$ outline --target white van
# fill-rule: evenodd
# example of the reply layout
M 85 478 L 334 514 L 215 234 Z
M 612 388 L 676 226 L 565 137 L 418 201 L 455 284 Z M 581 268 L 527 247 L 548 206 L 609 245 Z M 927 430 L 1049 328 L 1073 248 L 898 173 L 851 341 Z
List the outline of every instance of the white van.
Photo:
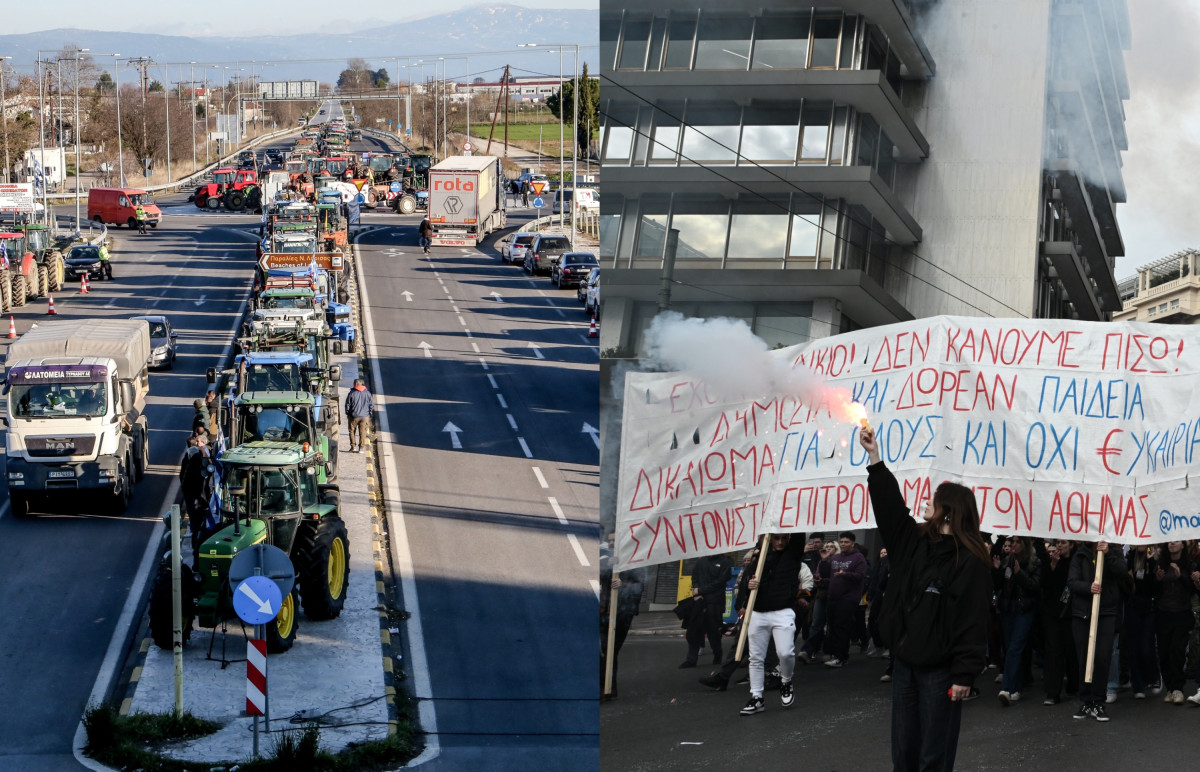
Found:
M 554 195 L 552 212 L 556 214 L 563 212 L 570 213 L 574 200 L 578 200 L 580 208 L 585 210 L 599 207 L 599 194 L 595 189 L 589 188 L 577 189 L 567 188 Z

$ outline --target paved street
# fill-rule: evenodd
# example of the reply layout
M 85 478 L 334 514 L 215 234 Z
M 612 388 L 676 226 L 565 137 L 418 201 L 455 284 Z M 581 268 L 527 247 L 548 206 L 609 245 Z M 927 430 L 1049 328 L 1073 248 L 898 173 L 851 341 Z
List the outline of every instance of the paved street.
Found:
M 717 692 L 699 684 L 696 679 L 711 672 L 707 651 L 696 669 L 677 669 L 687 653 L 679 623 L 669 611 L 639 615 L 620 655 L 619 699 L 600 705 L 601 768 L 607 772 L 761 769 L 803 769 L 812 772 L 845 772 L 890 769 L 890 685 L 878 682 L 887 662 L 855 654 L 848 665 L 838 671 L 817 665 L 798 665 L 795 704 L 785 711 L 776 692 L 766 692 L 766 712 L 745 718 L 737 713 L 749 697 L 748 686 L 730 685 L 728 692 Z M 1107 709 L 1112 719 L 1108 724 L 1072 719 L 1074 701 L 1043 707 L 1039 681 L 1026 690 L 1021 701 L 1006 709 L 999 704 L 993 669 L 976 680 L 983 696 L 965 704 L 956 770 L 1068 770 L 1138 768 L 1151 759 L 1163 760 L 1166 748 L 1191 748 L 1200 708 L 1163 704 L 1161 697 L 1135 701 L 1127 690 Z M 664 634 L 645 635 L 650 629 Z

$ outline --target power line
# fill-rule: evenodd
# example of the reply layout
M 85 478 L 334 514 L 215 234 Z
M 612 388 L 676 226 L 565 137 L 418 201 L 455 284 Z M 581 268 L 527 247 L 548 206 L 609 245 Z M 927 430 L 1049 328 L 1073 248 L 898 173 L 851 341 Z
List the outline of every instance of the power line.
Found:
M 865 247 L 822 226 L 819 221 L 809 221 L 805 215 L 795 214 L 766 195 L 720 173 L 716 168 L 698 162 L 633 126 L 625 123 L 608 112 L 600 111 L 608 120 L 613 121 L 669 151 L 673 154 L 756 196 L 764 201 L 808 222 L 821 231 L 852 246 L 862 248 L 865 252 Z M 745 157 L 735 148 L 731 148 L 706 134 L 693 124 L 687 122 L 625 86 L 617 83 L 607 76 L 601 75 L 602 79 L 628 93 L 638 100 L 678 122 L 680 128 L 690 129 L 714 144 L 733 153 L 739 161 L 745 161 L 785 184 L 788 188 L 808 197 L 819 203 L 824 203 L 823 197 L 803 189 L 780 175 L 771 168 Z M 1028 318 L 1025 314 L 925 258 L 912 248 L 885 237 L 884 241 L 954 279 L 965 286 L 1023 318 Z M 890 261 L 886 261 L 889 266 L 990 317 L 994 315 L 939 286 Z M 862 225 L 870 229 L 870 224 L 855 218 L 848 210 L 844 215 L 849 221 Z

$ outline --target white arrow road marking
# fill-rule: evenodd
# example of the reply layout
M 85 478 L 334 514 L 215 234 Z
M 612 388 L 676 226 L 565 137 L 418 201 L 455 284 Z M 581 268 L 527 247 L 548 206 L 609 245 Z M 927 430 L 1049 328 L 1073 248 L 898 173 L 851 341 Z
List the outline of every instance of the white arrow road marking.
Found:
M 597 449 L 599 449 L 598 429 L 586 422 L 583 424 L 582 433 L 590 435 Z
M 533 351 L 537 359 L 542 360 L 546 359 L 541 352 L 539 347 L 535 343 L 530 343 L 529 346 Z
M 412 302 L 413 296 L 410 291 L 405 291 L 399 294 L 406 298 L 404 299 L 408 302 Z
M 430 353 L 431 345 L 423 341 L 417 346 L 423 349 L 425 357 L 432 358 L 432 354 Z
M 246 595 L 251 601 L 258 605 L 258 609 L 261 613 L 268 614 L 272 612 L 272 608 L 269 601 L 264 601 L 256 595 L 250 587 L 243 582 L 239 586 L 239 591 Z
M 461 441 L 458 435 L 462 430 L 451 422 L 448 422 L 442 431 L 451 433 L 452 447 L 455 449 L 461 449 L 462 447 Z
M 501 295 L 497 292 L 494 291 L 489 294 L 495 298 L 496 302 L 503 302 Z
M 206 295 L 202 294 L 198 300 L 194 301 L 195 306 L 202 306 L 206 298 Z

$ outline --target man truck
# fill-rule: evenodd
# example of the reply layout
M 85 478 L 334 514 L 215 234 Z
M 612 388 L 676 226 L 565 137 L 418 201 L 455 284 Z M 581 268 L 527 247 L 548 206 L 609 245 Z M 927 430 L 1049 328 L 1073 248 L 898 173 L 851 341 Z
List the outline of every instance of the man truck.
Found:
M 429 169 L 429 217 L 434 229 L 432 245 L 477 246 L 488 234 L 505 226 L 504 196 L 500 181 L 501 175 L 500 158 L 492 156 L 452 156 Z
M 144 409 L 149 386 L 148 363 L 151 354 L 149 327 L 143 320 L 101 318 L 44 322 L 10 343 L 5 364 L 5 392 L 7 396 L 7 475 L 10 502 L 14 515 L 27 518 L 33 509 L 76 494 L 80 505 L 99 500 L 107 501 L 109 510 L 122 513 L 127 507 L 133 484 L 142 478 L 148 466 L 148 427 Z

